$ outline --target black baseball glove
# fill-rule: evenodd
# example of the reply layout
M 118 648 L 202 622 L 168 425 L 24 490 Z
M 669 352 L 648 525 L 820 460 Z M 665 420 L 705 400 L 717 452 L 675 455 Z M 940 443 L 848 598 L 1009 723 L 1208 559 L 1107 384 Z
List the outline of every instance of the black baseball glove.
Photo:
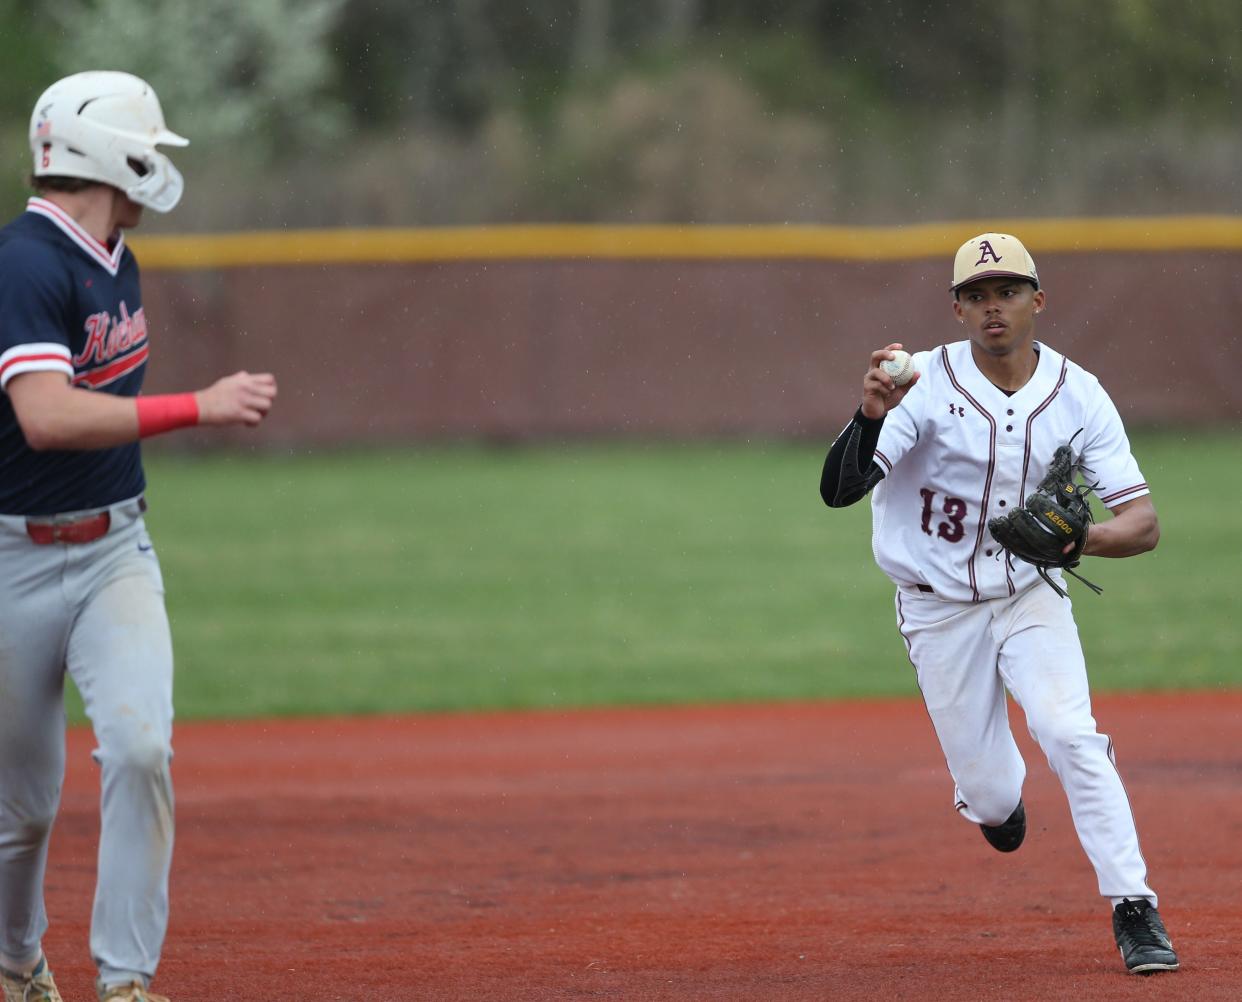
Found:
M 1007 559 L 1015 558 L 1034 565 L 1043 579 L 1062 597 L 1069 597 L 1047 573 L 1050 568 L 1062 568 L 1099 594 L 1103 590 L 1072 571 L 1078 564 L 1093 517 L 1087 498 L 1095 486 L 1076 483 L 1076 476 L 1083 468 L 1075 459 L 1071 441 L 1057 448 L 1045 477 L 1023 505 L 1015 508 L 1004 516 L 989 520 L 988 527 L 993 537 L 1007 553 Z M 1072 543 L 1074 547 L 1065 553 L 1065 547 Z

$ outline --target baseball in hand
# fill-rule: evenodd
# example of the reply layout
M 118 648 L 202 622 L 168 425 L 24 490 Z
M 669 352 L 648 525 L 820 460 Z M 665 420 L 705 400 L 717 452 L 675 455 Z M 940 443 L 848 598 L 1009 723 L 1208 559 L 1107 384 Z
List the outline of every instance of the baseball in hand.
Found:
M 903 350 L 893 350 L 893 360 L 886 360 L 881 362 L 881 368 L 893 381 L 896 386 L 904 386 L 912 379 L 916 372 L 911 355 Z

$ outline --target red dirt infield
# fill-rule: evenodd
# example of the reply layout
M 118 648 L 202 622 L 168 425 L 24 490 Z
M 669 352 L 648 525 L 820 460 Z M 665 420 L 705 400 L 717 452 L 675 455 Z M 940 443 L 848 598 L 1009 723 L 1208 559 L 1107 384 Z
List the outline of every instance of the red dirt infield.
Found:
M 996 854 L 952 809 L 953 791 L 921 703 L 905 701 L 509 713 L 336 720 L 180 724 L 175 733 L 178 830 L 170 931 L 155 988 L 178 1002 L 262 999 L 539 1000 L 1220 1000 L 1242 998 L 1242 693 L 1096 698 L 1100 729 L 1113 736 L 1164 917 L 1182 957 L 1183 971 L 1145 979 L 1125 975 L 1112 940 L 1109 913 L 1074 834 L 1061 790 L 1012 710 L 1029 771 L 1025 796 L 1031 825 L 1026 844 L 1013 855 Z M 87 942 L 98 820 L 91 734 L 74 729 L 62 808 L 53 837 L 47 891 L 51 928 L 44 942 L 67 1002 L 93 998 Z

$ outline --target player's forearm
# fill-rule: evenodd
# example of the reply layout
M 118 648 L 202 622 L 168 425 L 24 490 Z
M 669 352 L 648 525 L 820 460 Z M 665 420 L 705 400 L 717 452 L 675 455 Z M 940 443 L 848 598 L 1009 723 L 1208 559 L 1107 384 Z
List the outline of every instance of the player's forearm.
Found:
M 1083 556 L 1116 557 L 1128 557 L 1153 550 L 1159 541 L 1160 533 L 1158 520 L 1153 506 L 1147 498 L 1140 498 L 1115 511 L 1112 519 L 1092 525 L 1088 533 Z
M 270 410 L 278 390 L 273 374 L 240 372 L 221 378 L 207 388 L 191 393 L 132 398 L 120 397 L 71 387 L 63 375 L 55 372 L 33 372 L 14 377 L 6 387 L 27 444 L 34 450 L 86 450 L 112 447 L 157 434 L 198 424 L 218 426 L 241 425 L 256 427 Z
M 39 381 L 28 378 L 14 382 L 13 407 L 27 443 L 34 451 L 103 449 L 129 443 L 136 439 L 199 423 L 199 410 L 196 394 L 181 394 L 134 398 L 114 396 L 71 387 L 55 374 L 39 375 Z
M 883 472 L 872 462 L 884 419 L 868 419 L 861 409 L 834 443 L 827 455 L 821 475 L 820 492 L 822 500 L 830 507 L 839 508 L 851 505 L 862 499 L 883 476 Z
M 55 450 L 83 450 L 107 448 L 131 442 L 138 438 L 139 421 L 135 400 L 66 386 L 61 393 L 34 395 L 24 399 L 14 395 L 14 408 L 24 436 L 29 446 L 36 451 Z

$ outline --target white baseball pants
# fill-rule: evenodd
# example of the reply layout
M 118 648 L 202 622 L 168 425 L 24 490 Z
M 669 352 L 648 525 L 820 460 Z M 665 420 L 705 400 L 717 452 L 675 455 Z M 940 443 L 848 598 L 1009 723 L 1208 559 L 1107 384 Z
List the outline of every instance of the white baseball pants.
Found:
M 1131 808 L 1115 764 L 1110 738 L 1098 732 L 1092 713 L 1085 662 L 1070 603 L 1040 581 L 1017 595 L 974 603 L 950 602 L 912 588 L 899 588 L 896 598 L 897 619 L 928 711 L 955 785 L 955 807 L 971 822 L 997 826 L 1011 815 L 1021 796 L 1026 768 L 1009 726 L 1005 689 L 1025 712 L 1028 729 L 1063 786 L 1079 840 L 1097 875 L 1100 893 L 1108 898 L 1143 897 L 1156 904 L 1140 850 Z
M 173 842 L 173 798 L 170 771 L 172 715 L 172 650 L 159 567 L 136 500 L 112 507 L 109 533 L 91 543 L 35 545 L 26 534 L 26 519 L 0 515 L 0 694 L 0 953 L 14 966 L 37 959 L 47 925 L 43 889 L 49 837 L 60 798 L 65 758 L 64 672 L 69 670 L 81 694 L 99 746 L 92 755 L 101 767 L 101 823 L 96 894 L 89 947 L 105 983 L 148 980 L 155 972 L 167 924 L 169 874 Z

